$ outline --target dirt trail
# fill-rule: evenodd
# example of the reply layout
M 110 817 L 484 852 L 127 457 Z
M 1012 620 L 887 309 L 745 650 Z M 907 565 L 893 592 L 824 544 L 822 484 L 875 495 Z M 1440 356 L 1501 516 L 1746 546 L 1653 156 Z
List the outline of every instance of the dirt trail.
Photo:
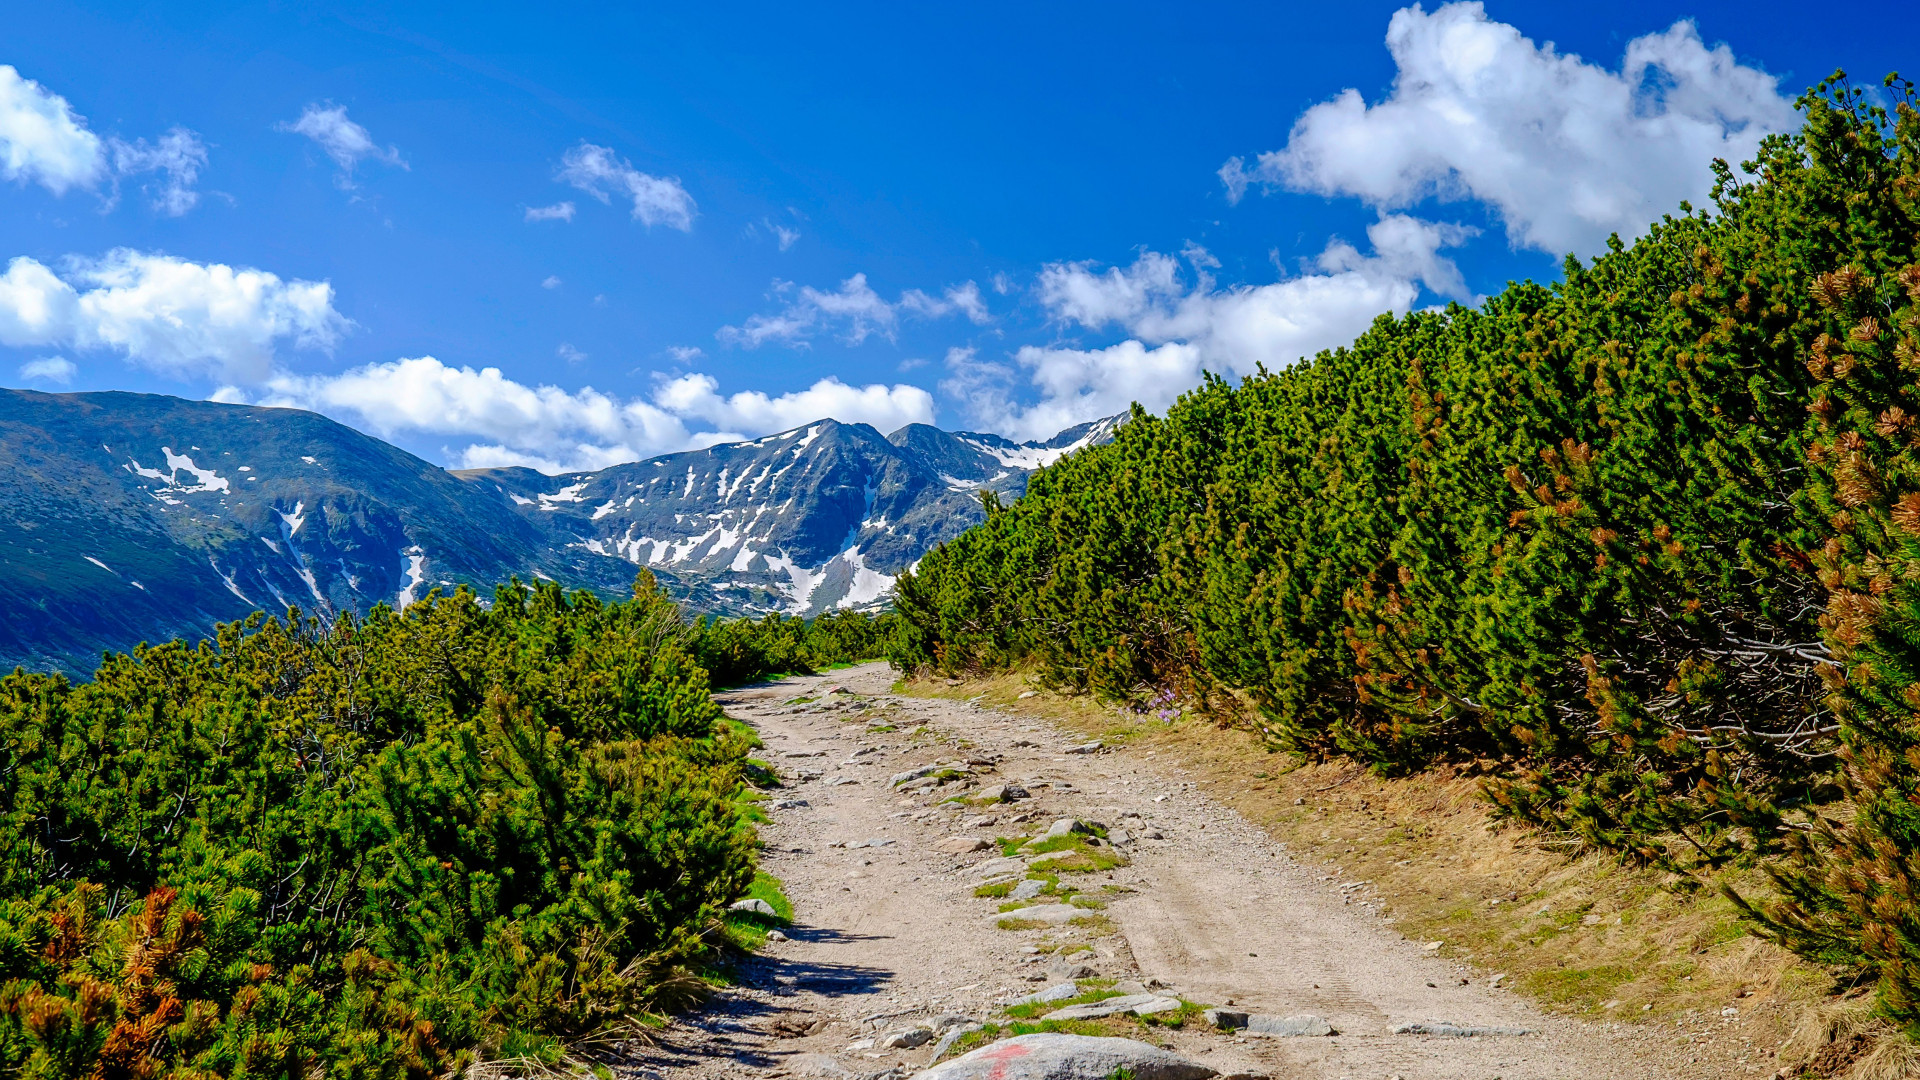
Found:
M 1004 1001 L 1054 983 L 1044 973 L 1061 943 L 1085 943 L 1094 953 L 1080 959 L 1108 979 L 1164 982 L 1188 1000 L 1278 1015 L 1314 1013 L 1333 1023 L 1334 1037 L 1271 1039 L 1211 1032 L 1198 1023 L 1139 1036 L 1176 1048 L 1229 1075 L 1368 1080 L 1629 1080 L 1727 1074 L 1648 1029 L 1589 1024 L 1545 1015 L 1518 997 L 1397 934 L 1373 909 L 1365 887 L 1295 861 L 1265 833 L 1195 791 L 1172 766 L 1134 749 L 1066 754 L 1076 740 L 1038 721 L 961 703 L 891 695 L 892 671 L 878 664 L 719 695 L 729 714 L 757 728 L 787 785 L 770 804 L 765 868 L 783 880 L 795 909 L 795 929 L 745 968 L 746 983 L 699 1017 L 671 1026 L 648 1067 L 672 1077 L 910 1074 L 927 1064 L 932 1046 L 890 1051 L 862 1043 L 901 1023 L 948 1013 L 995 1020 Z M 1104 912 L 1111 926 L 1000 930 L 1000 901 L 974 895 L 998 849 L 955 855 L 953 838 L 1015 836 L 1042 830 L 1058 818 L 1089 819 L 1133 834 L 1117 848 L 1132 863 L 1106 873 L 1072 875 L 1083 890 L 1113 897 Z M 989 773 L 916 792 L 895 791 L 888 778 L 914 767 L 969 759 L 996 761 Z M 1394 1025 L 1431 1021 L 1529 1030 L 1532 1034 L 1467 1038 L 1389 1033 Z M 965 808 L 941 802 L 972 787 L 1017 783 L 1033 797 L 997 807 Z

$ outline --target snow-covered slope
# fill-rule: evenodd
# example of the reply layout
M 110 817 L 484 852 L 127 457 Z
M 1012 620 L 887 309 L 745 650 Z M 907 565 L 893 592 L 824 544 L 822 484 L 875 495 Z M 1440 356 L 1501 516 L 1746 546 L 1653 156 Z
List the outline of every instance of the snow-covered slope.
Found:
M 484 594 L 509 577 L 552 580 L 618 597 L 644 566 L 693 610 L 735 614 L 872 608 L 886 604 L 895 576 L 938 543 L 981 520 L 980 490 L 1017 498 L 1034 466 L 1111 436 L 1112 422 L 1097 422 L 1034 445 L 916 425 L 884 437 L 872 428 L 826 420 L 756 440 L 561 477 L 514 469 L 449 472 L 316 414 L 120 393 L 58 395 L 0 389 L 0 612 L 0 671 L 18 664 L 88 673 L 102 650 L 207 633 L 214 622 L 293 605 L 326 617 L 383 603 L 402 608 L 437 588 L 471 584 Z

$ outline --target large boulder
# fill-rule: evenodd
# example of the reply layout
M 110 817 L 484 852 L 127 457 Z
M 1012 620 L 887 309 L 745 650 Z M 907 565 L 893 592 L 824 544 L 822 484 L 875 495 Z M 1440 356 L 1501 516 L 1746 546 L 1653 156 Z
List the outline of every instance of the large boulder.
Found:
M 1123 1068 L 1136 1080 L 1200 1080 L 1217 1075 L 1215 1070 L 1179 1055 L 1136 1040 L 1040 1032 L 993 1043 L 917 1074 L 914 1080 L 1104 1080 Z

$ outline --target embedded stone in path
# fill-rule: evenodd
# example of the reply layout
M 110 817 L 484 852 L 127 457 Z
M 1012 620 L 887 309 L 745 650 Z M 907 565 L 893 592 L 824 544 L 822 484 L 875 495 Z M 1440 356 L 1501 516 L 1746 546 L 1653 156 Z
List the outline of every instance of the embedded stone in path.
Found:
M 1068 980 L 1051 985 L 1040 991 L 1007 1001 L 1006 1005 L 1017 1005 L 1039 1003 L 1048 1003 L 1070 999 L 1079 995 L 1079 991 L 1074 981 Z
M 1185 1057 L 1136 1040 L 1039 1032 L 991 1044 L 917 1074 L 914 1080 L 1104 1080 L 1123 1069 L 1136 1080 L 1201 1080 L 1215 1076 L 1217 1071 Z
M 1125 995 L 1056 1010 L 1041 1018 L 1048 1021 L 1091 1019 L 1123 1014 L 1146 1015 L 1178 1009 L 1180 1005 L 1178 999 L 1157 993 Z
M 1022 787 L 1012 784 L 997 784 L 984 787 L 971 796 L 972 800 L 980 802 L 1007 802 L 1030 798 L 1030 794 Z
M 1535 1033 L 1530 1029 L 1512 1027 L 1467 1025 L 1431 1021 L 1396 1025 L 1390 1029 L 1392 1034 L 1404 1034 L 1452 1037 L 1501 1036 L 1522 1036 Z
M 995 920 L 1005 920 L 1009 919 L 1038 922 L 1052 926 L 1066 925 L 1075 919 L 1096 914 L 1090 910 L 1064 904 L 1047 904 L 1015 909 L 997 914 Z
M 1040 895 L 1046 886 L 1044 881 L 1029 878 L 1021 881 L 1009 894 L 1009 899 L 1018 901 L 1034 899 Z
M 935 845 L 937 850 L 947 853 L 958 854 L 964 854 L 987 849 L 991 846 L 989 842 L 981 838 L 964 836 L 953 836 L 940 841 Z
M 1312 1013 L 1280 1017 L 1257 1014 L 1248 1015 L 1244 1026 L 1248 1034 L 1269 1037 L 1319 1037 L 1333 1034 L 1334 1030 L 1328 1021 Z

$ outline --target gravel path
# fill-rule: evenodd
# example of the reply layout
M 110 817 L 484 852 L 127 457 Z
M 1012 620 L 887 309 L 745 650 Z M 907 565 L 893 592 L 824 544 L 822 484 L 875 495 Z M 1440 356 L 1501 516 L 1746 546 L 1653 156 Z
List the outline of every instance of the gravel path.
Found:
M 783 880 L 796 912 L 794 930 L 745 967 L 746 982 L 700 1016 L 671 1025 L 647 1066 L 663 1077 L 909 1075 L 928 1064 L 932 1046 L 890 1050 L 867 1041 L 947 1014 L 994 1020 L 1005 1000 L 1058 982 L 1045 971 L 1069 952 L 1104 978 L 1167 986 L 1188 1000 L 1276 1015 L 1315 1013 L 1333 1023 L 1333 1037 L 1280 1039 L 1145 1027 L 1145 1035 L 1230 1075 L 1367 1080 L 1626 1080 L 1704 1075 L 1654 1032 L 1554 1018 L 1398 934 L 1373 911 L 1365 886 L 1296 862 L 1265 833 L 1198 793 L 1168 764 L 1128 749 L 1069 754 L 1076 741 L 1040 722 L 966 704 L 891 695 L 891 669 L 875 664 L 718 695 L 730 715 L 754 725 L 787 785 L 770 804 L 765 869 Z M 1128 834 L 1116 847 L 1131 863 L 1112 871 L 1060 876 L 1084 892 L 1109 898 L 1102 925 L 1011 931 L 998 928 L 1000 902 L 974 893 L 1012 865 L 997 849 L 960 853 L 968 840 L 1032 834 L 1060 818 L 1087 819 Z M 969 763 L 970 775 L 913 792 L 893 789 L 889 778 L 920 766 Z M 1465 1038 L 1391 1033 L 1394 1026 L 1435 1021 L 1532 1033 Z M 942 801 L 1001 782 L 1023 786 L 1032 797 L 992 807 L 964 807 Z

